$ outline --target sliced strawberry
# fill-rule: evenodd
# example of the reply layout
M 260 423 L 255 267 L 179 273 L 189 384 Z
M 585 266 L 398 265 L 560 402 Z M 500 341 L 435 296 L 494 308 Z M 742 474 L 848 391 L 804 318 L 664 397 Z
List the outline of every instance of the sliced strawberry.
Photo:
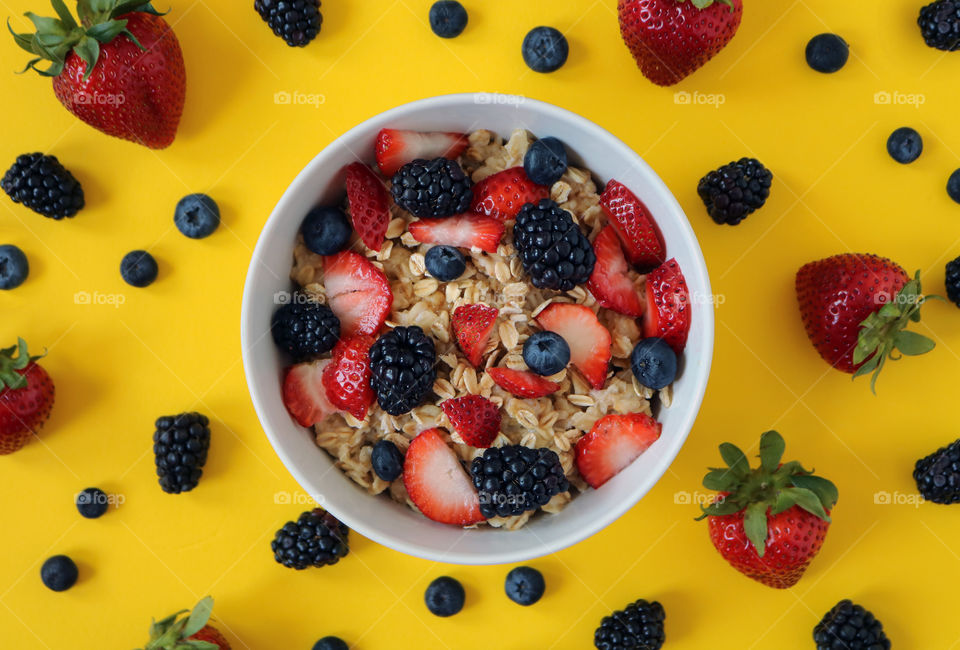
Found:
M 525 203 L 535 203 L 550 196 L 550 191 L 548 187 L 536 184 L 528 177 L 523 167 L 513 167 L 494 174 L 477 183 L 473 189 L 473 201 L 471 207 L 472 212 L 505 221 L 514 219 Z
M 377 136 L 376 145 L 376 161 L 382 173 L 389 177 L 396 173 L 403 165 L 416 159 L 433 159 L 442 156 L 453 160 L 465 151 L 469 144 L 466 134 L 447 132 L 424 132 L 390 129 L 382 129 Z
M 472 365 L 478 367 L 482 364 L 483 356 L 498 314 L 498 310 L 483 304 L 468 304 L 456 308 L 451 319 L 451 325 L 459 346 Z
M 435 521 L 446 524 L 465 526 L 476 524 L 484 520 L 479 508 L 479 496 L 458 457 L 446 443 L 439 429 L 429 429 L 419 434 L 411 443 L 406 453 L 403 474 L 403 481 L 410 498 L 423 515 Z
M 638 289 L 627 274 L 628 266 L 622 250 L 621 243 L 612 224 L 603 228 L 594 241 L 593 246 L 596 258 L 596 263 L 588 282 L 588 288 L 600 305 L 626 315 L 640 318 L 643 314 L 643 306 Z
M 307 427 L 319 424 L 330 415 L 336 412 L 337 408 L 328 400 L 322 380 L 325 368 L 331 363 L 330 359 L 294 365 L 286 371 L 282 391 L 283 402 L 291 416 L 300 424 Z
M 626 187 L 617 181 L 610 180 L 600 198 L 600 203 L 624 244 L 628 259 L 634 264 L 646 268 L 652 268 L 662 264 L 665 259 L 665 246 L 656 224 L 645 204 Z
M 456 431 L 467 445 L 478 448 L 488 448 L 500 432 L 501 417 L 499 409 L 492 401 L 479 395 L 470 395 L 446 400 L 439 404 Z
M 371 372 L 370 368 L 369 351 L 375 340 L 369 336 L 359 336 L 351 338 L 341 338 L 333 349 L 332 362 L 324 370 L 322 378 L 328 400 L 337 408 L 348 412 L 359 420 L 363 420 L 375 398 L 370 382 Z
M 665 340 L 679 356 L 684 349 L 691 324 L 690 297 L 684 277 L 676 261 L 671 259 L 650 273 L 646 279 L 646 311 L 643 328 L 644 338 L 659 337 Z
M 589 382 L 594 389 L 602 389 L 605 382 L 611 356 L 612 338 L 608 330 L 602 325 L 593 311 L 586 306 L 566 303 L 552 303 L 536 316 L 536 321 L 545 329 L 559 334 L 569 345 L 571 352 L 571 360 Z
M 385 321 L 393 302 L 393 296 L 387 277 L 365 257 L 352 251 L 344 251 L 325 258 L 323 281 L 329 306 L 341 322 L 341 336 L 371 335 L 377 333 Z
M 408 226 L 409 233 L 420 243 L 440 244 L 466 248 L 476 248 L 491 253 L 495 253 L 505 230 L 504 222 L 488 217 L 469 213 L 445 218 L 428 218 L 411 222 Z
M 531 372 L 513 370 L 508 368 L 494 367 L 486 371 L 498 386 L 509 392 L 516 397 L 527 399 L 533 399 L 549 395 L 559 390 L 561 386 L 559 383 L 553 382 Z
M 368 248 L 377 251 L 381 250 L 390 219 L 389 196 L 384 185 L 371 169 L 362 163 L 357 162 L 346 166 L 346 188 L 351 218 L 354 229 Z
M 594 424 L 590 432 L 579 440 L 576 445 L 576 464 L 579 472 L 591 487 L 598 488 L 629 465 L 645 451 L 660 437 L 662 425 L 648 415 L 640 413 L 616 414 L 604 416 Z

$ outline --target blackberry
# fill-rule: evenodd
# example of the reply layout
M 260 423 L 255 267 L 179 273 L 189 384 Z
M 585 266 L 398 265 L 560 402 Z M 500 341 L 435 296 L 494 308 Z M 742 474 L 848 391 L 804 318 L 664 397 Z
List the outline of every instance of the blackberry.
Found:
M 918 21 L 924 40 L 928 46 L 945 51 L 955 51 L 960 50 L 960 0 L 937 0 L 921 9 Z
M 530 203 L 524 205 L 517 216 L 514 228 L 514 242 L 524 268 L 537 288 L 567 291 L 588 280 L 597 261 L 591 244 L 578 225 L 574 223 L 569 213 L 547 198 L 536 204 Z
M 960 257 L 959 257 L 946 264 L 946 272 L 945 281 L 947 297 L 960 308 Z
M 302 294 L 295 294 L 293 301 L 284 305 L 273 314 L 271 325 L 272 336 L 277 346 L 298 361 L 328 352 L 332 349 L 339 339 L 340 333 L 340 321 L 328 306 L 302 300 Z
M 81 185 L 69 171 L 65 169 L 55 156 L 38 153 L 19 155 L 0 181 L 0 186 L 11 199 L 44 216 L 57 220 L 74 216 L 85 204 L 84 194 Z
M 891 644 L 883 631 L 882 625 L 870 612 L 846 599 L 834 606 L 815 627 L 813 637 L 817 645 L 817 650 L 890 650 Z
M 210 443 L 209 421 L 207 417 L 194 411 L 173 416 L 158 417 L 155 424 L 156 428 L 153 438 L 156 469 L 160 485 L 164 492 L 175 494 L 192 490 L 197 486 L 202 474 L 202 469 L 206 461 Z
M 468 211 L 473 198 L 472 183 L 457 162 L 442 157 L 429 160 L 417 159 L 403 166 L 392 178 L 391 193 L 396 203 L 417 217 L 426 218 L 446 217 Z
M 773 176 L 758 160 L 751 158 L 742 158 L 709 173 L 700 180 L 698 187 L 698 193 L 704 203 L 711 218 L 718 224 L 736 225 L 756 210 L 762 207 L 769 195 Z
M 659 650 L 665 642 L 664 624 L 665 612 L 660 602 L 639 599 L 622 610 L 616 611 L 602 620 L 594 635 L 594 645 L 599 650 Z
M 258 14 L 268 25 L 276 36 L 280 37 L 291 47 L 304 47 L 314 39 L 320 31 L 322 23 L 321 4 L 320 0 L 255 0 L 254 6 Z
M 569 490 L 570 486 L 556 452 L 545 448 L 535 449 L 517 445 L 498 448 L 489 448 L 471 462 L 471 472 L 473 483 L 479 493 L 481 514 L 486 518 L 513 516 L 535 510 L 546 504 L 555 495 Z
M 383 410 L 392 415 L 399 415 L 408 412 L 420 404 L 431 391 L 436 377 L 436 354 L 434 342 L 417 326 L 407 327 L 398 327 L 382 335 L 370 349 L 371 385 L 376 393 L 378 403 Z
M 924 499 L 935 503 L 946 504 L 960 503 L 960 439 L 924 458 L 917 461 L 913 475 L 919 491 Z
M 296 522 L 289 521 L 277 532 L 271 545 L 276 561 L 286 567 L 301 570 L 311 567 L 320 567 L 335 564 L 349 553 L 348 540 L 349 528 L 332 515 L 320 508 L 302 513 Z

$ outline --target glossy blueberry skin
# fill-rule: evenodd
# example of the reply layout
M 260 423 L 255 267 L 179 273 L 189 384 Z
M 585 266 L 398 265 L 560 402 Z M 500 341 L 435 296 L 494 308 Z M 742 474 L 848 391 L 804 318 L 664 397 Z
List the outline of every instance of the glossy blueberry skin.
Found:
M 651 389 L 658 390 L 673 382 L 677 373 L 677 356 L 671 347 L 663 339 L 652 337 L 640 341 L 635 347 L 631 355 L 631 368 L 634 375 L 641 384 Z
M 78 511 L 84 518 L 91 519 L 95 519 L 100 517 L 107 512 L 109 506 L 107 494 L 102 490 L 98 488 L 86 488 L 77 495 L 75 502 Z
M 373 447 L 371 458 L 371 465 L 376 475 L 381 479 L 385 481 L 392 482 L 402 475 L 403 469 L 404 457 L 395 444 L 387 440 L 381 440 Z
M 41 568 L 41 579 L 44 585 L 53 591 L 60 592 L 70 589 L 76 582 L 78 578 L 78 568 L 72 559 L 64 555 L 58 555 L 50 558 L 45 561 Z
M 542 376 L 551 376 L 563 370 L 568 364 L 570 360 L 570 348 L 566 341 L 556 333 L 547 331 L 533 333 L 525 342 L 523 348 L 523 357 L 530 370 Z
M 313 646 L 312 650 L 349 650 L 348 644 L 340 638 L 333 636 L 329 636 L 322 638 Z
M 352 233 L 352 227 L 345 213 L 337 207 L 319 206 L 312 209 L 305 218 L 301 226 L 301 232 L 304 238 L 304 242 L 308 249 L 319 255 L 332 255 L 342 251 L 348 246 Z
M 827 74 L 836 72 L 843 68 L 849 59 L 849 46 L 843 38 L 835 34 L 825 33 L 813 37 L 809 42 L 806 48 L 806 59 L 809 66 L 816 71 Z
M 524 158 L 524 168 L 527 175 L 533 182 L 540 185 L 551 186 L 561 178 L 568 166 L 568 159 L 566 149 L 563 143 L 556 138 L 546 137 L 532 142 Z
M 425 593 L 425 602 L 429 611 L 439 617 L 447 617 L 455 615 L 461 611 L 465 602 L 465 591 L 460 582 L 453 578 L 445 576 L 436 579 L 429 585 Z
M 461 3 L 455 0 L 439 0 L 430 7 L 429 20 L 432 31 L 441 38 L 454 38 L 460 35 L 466 27 L 468 22 L 468 13 Z
M 121 260 L 120 269 L 121 275 L 125 282 L 133 287 L 143 288 L 148 286 L 156 280 L 158 273 L 158 266 L 156 261 L 150 253 L 142 250 L 136 250 L 129 253 Z
M 0 245 L 0 290 L 11 290 L 20 286 L 27 278 L 29 274 L 29 264 L 26 256 L 21 249 L 13 245 Z
M 891 157 L 896 161 L 902 164 L 908 164 L 913 162 L 921 155 L 923 148 L 923 143 L 922 138 L 918 132 L 912 128 L 908 127 L 901 127 L 894 131 L 889 138 L 887 142 L 887 150 Z
M 438 245 L 429 249 L 425 256 L 425 263 L 427 272 L 439 281 L 448 282 L 458 278 L 466 271 L 466 262 L 464 256 L 457 248 L 444 245 Z
M 539 601 L 545 592 L 545 582 L 542 574 L 532 567 L 522 566 L 511 570 L 506 577 L 505 588 L 506 595 L 514 602 L 523 606 L 529 606 Z
M 531 30 L 524 39 L 522 45 L 522 55 L 527 65 L 536 72 L 547 73 L 555 71 L 564 65 L 568 57 L 569 51 L 569 45 L 564 35 L 558 30 L 552 27 L 540 26 Z
M 950 177 L 948 181 L 947 188 L 948 194 L 952 200 L 960 204 L 960 169 L 957 169 Z
M 204 194 L 191 194 L 182 198 L 177 204 L 174 217 L 175 225 L 182 234 L 193 239 L 201 239 L 209 236 L 220 226 L 220 210 L 216 202 L 210 197 Z

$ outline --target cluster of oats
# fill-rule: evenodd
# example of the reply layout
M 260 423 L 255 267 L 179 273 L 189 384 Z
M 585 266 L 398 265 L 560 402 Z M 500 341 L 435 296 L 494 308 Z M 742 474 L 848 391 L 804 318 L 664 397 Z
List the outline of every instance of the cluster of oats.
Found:
M 437 426 L 449 432 L 449 442 L 466 463 L 483 451 L 463 444 L 438 405 L 444 400 L 470 394 L 480 394 L 501 407 L 502 425 L 494 446 L 518 444 L 533 448 L 546 447 L 556 452 L 573 487 L 570 493 L 557 494 L 542 510 L 557 514 L 577 492 L 587 489 L 574 464 L 576 442 L 606 413 L 649 413 L 653 391 L 637 383 L 629 367 L 629 357 L 641 334 L 637 320 L 599 307 L 590 292 L 579 286 L 565 293 L 535 289 L 525 275 L 513 245 L 511 223 L 495 255 L 471 249 L 465 273 L 455 281 L 442 283 L 426 274 L 424 256 L 430 246 L 416 242 L 405 228 L 414 217 L 395 205 L 382 250 L 372 251 L 356 244 L 388 277 L 395 298 L 387 326 L 419 326 L 436 341 L 438 368 L 434 399 L 401 416 L 391 416 L 374 404 L 362 422 L 347 414 L 336 414 L 316 427 L 316 443 L 333 457 L 338 468 L 372 494 L 388 493 L 393 499 L 417 509 L 407 496 L 402 479 L 388 483 L 378 478 L 371 468 L 371 449 L 378 440 L 388 439 L 404 453 L 412 439 L 423 430 Z M 603 389 L 594 391 L 572 366 L 547 379 L 560 383 L 562 388 L 551 396 L 535 399 L 519 399 L 495 385 L 485 368 L 499 366 L 526 371 L 522 355 L 522 343 L 537 330 L 533 317 L 551 302 L 579 303 L 593 309 L 612 334 L 612 371 Z M 480 129 L 469 136 L 470 146 L 459 161 L 474 183 L 505 169 L 521 165 L 533 137 L 526 130 L 516 130 L 505 143 L 493 132 Z M 551 189 L 551 198 L 571 214 L 593 240 L 605 223 L 596 185 L 587 171 L 571 167 Z M 484 368 L 474 368 L 460 352 L 451 329 L 451 315 L 458 306 L 479 302 L 499 309 L 499 316 L 485 356 Z M 291 278 L 312 297 L 323 302 L 322 259 L 297 241 Z M 487 524 L 512 530 L 523 527 L 534 513 L 529 512 L 516 517 L 490 519 Z M 661 404 L 669 407 L 672 393 L 670 387 L 660 391 Z

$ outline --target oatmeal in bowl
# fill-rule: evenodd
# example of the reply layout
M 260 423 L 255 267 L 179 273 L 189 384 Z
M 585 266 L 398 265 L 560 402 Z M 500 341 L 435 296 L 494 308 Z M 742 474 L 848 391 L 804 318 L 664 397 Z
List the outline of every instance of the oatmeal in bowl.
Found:
M 710 357 L 696 356 L 711 345 L 712 315 L 690 299 L 709 287 L 699 250 L 675 245 L 676 217 L 636 182 L 637 164 L 628 159 L 621 175 L 594 169 L 569 124 L 547 130 L 550 119 L 526 119 L 520 111 L 506 130 L 502 114 L 489 126 L 478 118 L 461 131 L 441 120 L 434 126 L 386 116 L 365 130 L 367 160 L 346 159 L 338 169 L 327 168 L 326 186 L 312 201 L 302 196 L 298 224 L 286 224 L 289 281 L 273 294 L 252 296 L 249 277 L 244 302 L 267 299 L 269 315 L 261 313 L 256 351 L 272 343 L 277 366 L 274 394 L 316 452 L 271 438 L 286 463 L 326 508 L 363 534 L 415 555 L 465 563 L 512 561 L 549 552 L 562 532 L 565 546 L 623 513 L 622 492 L 647 491 L 682 444 L 701 399 Z M 280 415 L 274 401 L 268 416 L 250 387 L 268 436 Z M 249 323 L 244 319 L 245 364 L 250 375 Z M 443 547 L 424 549 L 438 535 Z M 456 95 L 426 102 L 457 102 Z M 289 208 L 285 220 L 298 219 Z

